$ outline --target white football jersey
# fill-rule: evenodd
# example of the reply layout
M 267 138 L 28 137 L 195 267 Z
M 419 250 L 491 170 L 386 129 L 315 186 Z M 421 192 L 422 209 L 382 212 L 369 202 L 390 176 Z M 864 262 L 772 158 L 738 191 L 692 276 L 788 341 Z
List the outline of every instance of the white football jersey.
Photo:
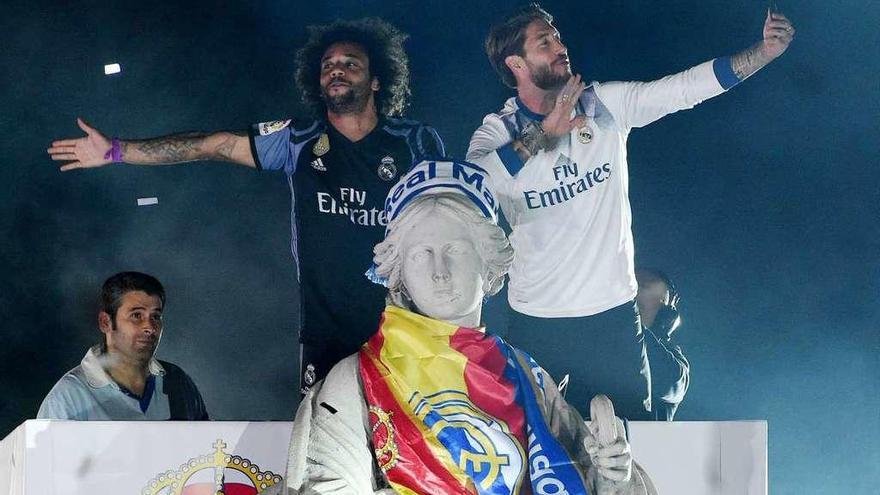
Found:
M 467 159 L 487 170 L 490 175 L 492 188 L 512 229 L 510 239 L 516 253 L 510 273 L 509 301 L 513 310 L 536 317 L 572 317 L 593 315 L 634 299 L 637 289 L 634 273 L 634 251 L 629 200 L 626 143 L 630 129 L 646 125 L 668 114 L 692 107 L 705 99 L 723 93 L 718 67 L 729 69 L 729 58 L 722 63 L 707 62 L 682 72 L 651 82 L 593 82 L 583 93 L 573 113 L 587 115 L 587 126 L 573 131 L 552 149 L 541 151 L 523 164 L 510 145 L 528 122 L 542 120 L 543 116 L 532 113 L 516 98 L 510 98 L 499 113 L 487 115 L 471 139 Z

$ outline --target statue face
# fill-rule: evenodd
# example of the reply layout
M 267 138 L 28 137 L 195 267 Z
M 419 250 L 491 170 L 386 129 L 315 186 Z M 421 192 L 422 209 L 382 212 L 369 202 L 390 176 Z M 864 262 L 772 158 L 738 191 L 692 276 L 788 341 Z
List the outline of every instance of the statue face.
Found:
M 479 324 L 483 293 L 484 264 L 477 250 L 471 231 L 463 220 L 444 209 L 431 208 L 403 238 L 401 249 L 402 261 L 401 272 L 402 280 L 418 311 L 425 316 L 463 326 L 476 328 Z

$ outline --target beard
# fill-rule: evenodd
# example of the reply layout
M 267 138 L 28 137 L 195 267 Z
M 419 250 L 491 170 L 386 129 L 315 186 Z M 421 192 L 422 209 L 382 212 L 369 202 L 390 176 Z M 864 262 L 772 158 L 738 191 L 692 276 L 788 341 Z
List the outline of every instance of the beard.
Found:
M 535 67 L 532 67 L 531 74 L 531 80 L 534 85 L 542 90 L 549 91 L 561 89 L 567 82 L 571 76 L 571 70 L 567 70 L 562 73 L 555 73 L 553 69 L 554 65 L 549 64 Z
M 339 78 L 330 81 L 327 86 L 321 86 L 321 98 L 324 102 L 329 112 L 337 114 L 342 114 L 361 113 L 366 107 L 372 90 L 370 86 L 370 81 L 365 78 L 361 83 L 353 83 L 347 80 Z M 328 92 L 329 85 L 339 81 L 350 83 L 348 91 L 331 96 Z

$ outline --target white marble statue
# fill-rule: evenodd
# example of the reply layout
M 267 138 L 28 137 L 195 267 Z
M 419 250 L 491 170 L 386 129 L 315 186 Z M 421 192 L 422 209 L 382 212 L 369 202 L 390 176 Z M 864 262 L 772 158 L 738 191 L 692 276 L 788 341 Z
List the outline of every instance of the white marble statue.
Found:
M 494 197 L 485 187 L 483 171 L 469 164 L 454 162 L 421 162 L 392 189 L 385 207 L 389 222 L 385 240 L 376 246 L 370 277 L 388 287 L 388 304 L 378 323 L 378 330 L 358 353 L 343 360 L 302 400 L 294 425 L 286 484 L 290 493 L 434 493 L 522 493 L 530 493 L 656 494 L 645 472 L 632 459 L 622 422 L 615 417 L 610 401 L 599 395 L 592 405 L 593 421 L 587 424 L 558 392 L 552 379 L 527 354 L 512 347 L 482 326 L 481 313 L 484 297 L 498 293 L 513 258 L 512 248 L 496 221 Z

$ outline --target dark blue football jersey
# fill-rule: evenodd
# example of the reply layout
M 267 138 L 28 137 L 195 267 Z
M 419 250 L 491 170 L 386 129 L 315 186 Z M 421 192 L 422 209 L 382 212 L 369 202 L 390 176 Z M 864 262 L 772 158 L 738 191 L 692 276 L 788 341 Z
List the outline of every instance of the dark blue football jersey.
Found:
M 291 226 L 291 249 L 297 264 L 301 291 L 301 317 L 300 342 L 333 349 L 334 362 L 356 351 L 363 342 L 376 331 L 379 316 L 384 306 L 385 288 L 369 281 L 364 274 L 372 262 L 372 248 L 383 239 L 387 220 L 383 211 L 385 198 L 392 185 L 418 160 L 445 157 L 444 144 L 434 129 L 414 121 L 381 117 L 378 125 L 369 135 L 353 143 L 324 120 L 295 121 L 291 120 L 257 124 L 251 128 L 251 148 L 258 169 L 284 171 L 288 180 L 292 201 Z

